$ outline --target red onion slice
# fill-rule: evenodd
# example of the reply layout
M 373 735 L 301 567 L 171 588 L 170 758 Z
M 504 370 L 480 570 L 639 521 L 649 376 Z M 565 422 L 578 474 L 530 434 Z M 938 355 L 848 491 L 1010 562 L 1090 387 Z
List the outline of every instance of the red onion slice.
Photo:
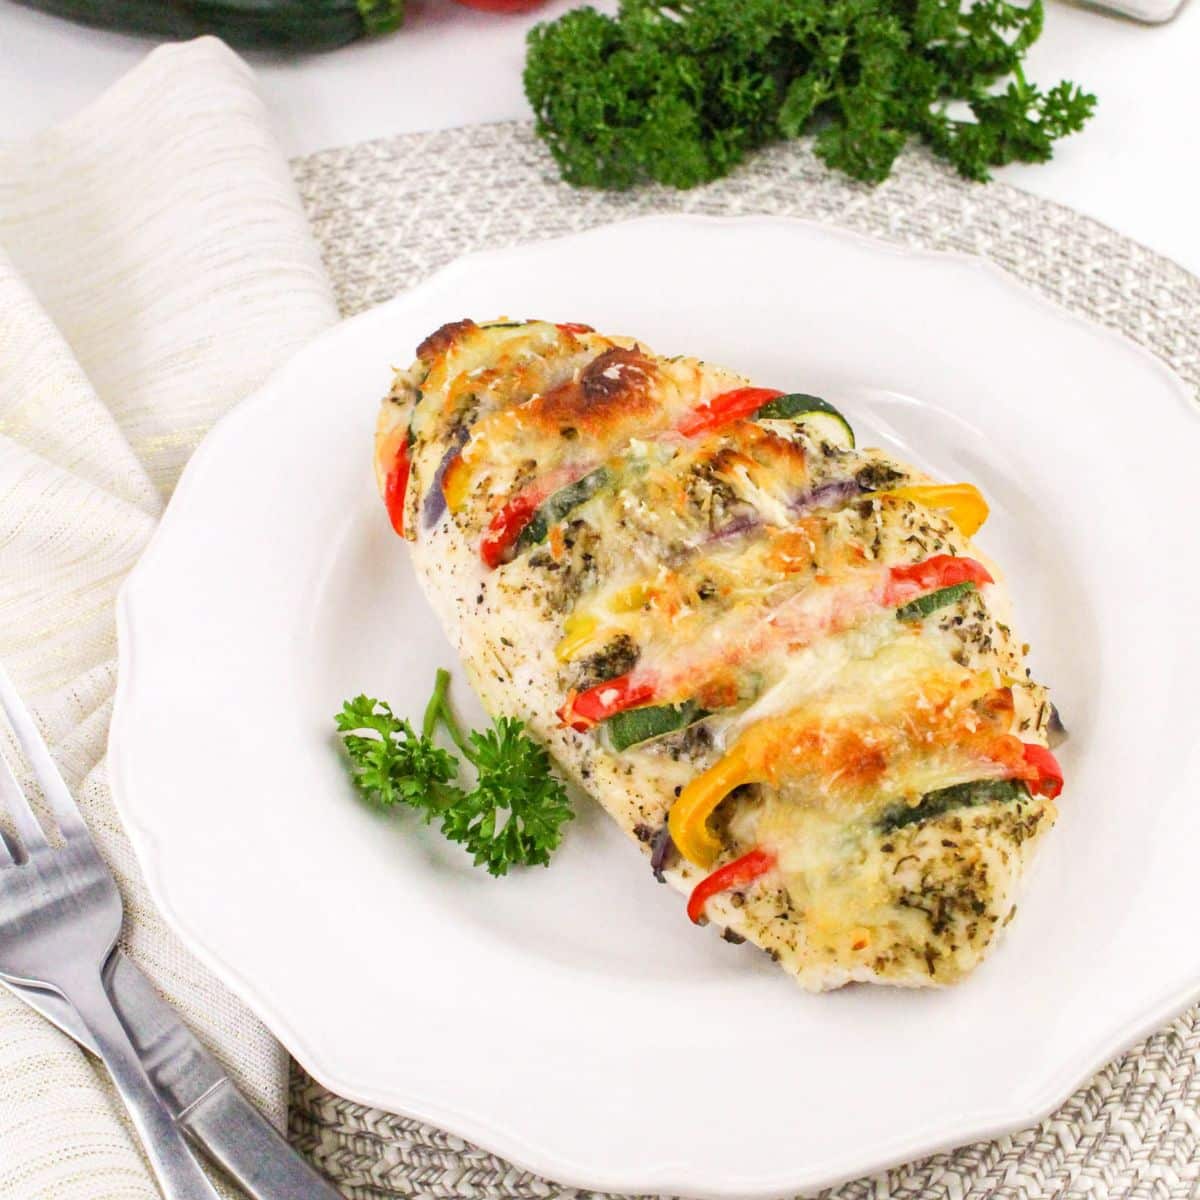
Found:
M 428 529 L 437 523 L 445 512 L 447 507 L 443 489 L 444 476 L 452 461 L 459 455 L 469 436 L 469 428 L 464 426 L 457 430 L 452 443 L 445 453 L 437 468 L 425 497 L 422 513 L 424 525 Z

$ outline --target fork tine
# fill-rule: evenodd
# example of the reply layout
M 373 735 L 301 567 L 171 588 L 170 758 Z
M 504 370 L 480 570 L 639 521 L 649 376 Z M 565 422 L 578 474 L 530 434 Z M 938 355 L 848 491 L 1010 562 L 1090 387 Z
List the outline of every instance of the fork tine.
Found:
M 6 756 L 0 753 L 0 800 L 5 803 L 21 842 L 28 857 L 51 849 L 48 840 L 19 783 Z
M 17 855 L 13 844 L 6 832 L 0 829 L 0 868 L 11 865 L 16 861 Z
M 59 829 L 64 839 L 79 834 L 87 834 L 87 827 L 40 734 L 4 669 L 0 665 L 0 702 L 17 737 L 26 758 L 54 815 Z M 14 808 L 29 808 L 18 785 L 15 792 L 21 799 L 21 804 L 13 797 Z M 25 841 L 25 830 L 20 828 L 21 837 Z

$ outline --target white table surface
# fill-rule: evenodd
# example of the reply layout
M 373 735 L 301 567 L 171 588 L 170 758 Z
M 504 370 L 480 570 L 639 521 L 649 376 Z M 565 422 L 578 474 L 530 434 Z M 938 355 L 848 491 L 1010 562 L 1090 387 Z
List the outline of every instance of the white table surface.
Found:
M 1004 169 L 1001 178 L 1087 213 L 1200 272 L 1200 0 L 1192 0 L 1170 24 L 1153 26 L 1049 0 L 1045 33 L 1030 55 L 1029 76 L 1047 84 L 1067 76 L 1096 93 L 1101 104 L 1086 132 L 1061 143 L 1051 164 Z M 252 55 L 264 96 L 275 112 L 285 149 L 292 155 L 384 135 L 528 115 L 520 83 L 525 29 L 572 6 L 572 0 L 552 0 L 530 15 L 508 16 L 477 13 L 445 0 L 411 0 L 408 24 L 397 34 L 325 54 L 287 61 Z M 0 0 L 0 139 L 21 138 L 69 114 L 130 68 L 152 44 L 147 40 L 81 28 Z

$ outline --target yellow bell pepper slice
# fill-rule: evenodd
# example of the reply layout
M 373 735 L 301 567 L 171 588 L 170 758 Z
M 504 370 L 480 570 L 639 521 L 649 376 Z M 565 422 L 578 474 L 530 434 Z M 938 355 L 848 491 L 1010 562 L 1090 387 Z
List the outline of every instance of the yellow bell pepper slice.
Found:
M 472 473 L 468 465 L 460 454 L 451 461 L 442 476 L 442 490 L 448 507 L 451 512 L 456 513 L 461 510 L 466 499 L 472 479 Z
M 570 661 L 582 650 L 588 647 L 595 639 L 600 626 L 598 618 L 589 614 L 573 614 L 564 621 L 564 635 L 556 647 L 556 658 L 561 662 Z
M 630 612 L 638 610 L 644 606 L 652 594 L 650 584 L 643 581 L 628 586 L 615 593 L 609 603 L 609 607 L 615 612 Z
M 670 835 L 679 852 L 688 860 L 702 867 L 709 868 L 720 853 L 721 844 L 708 826 L 708 819 L 719 804 L 736 787 L 751 781 L 749 763 L 741 746 L 736 748 L 686 786 L 670 810 L 668 821 Z
M 944 485 L 912 485 L 888 490 L 877 494 L 907 499 L 929 508 L 944 511 L 966 537 L 972 537 L 983 525 L 989 514 L 989 506 L 978 488 L 968 482 Z
M 572 660 L 584 650 L 608 636 L 613 626 L 603 624 L 598 616 L 592 613 L 570 615 L 564 623 L 564 636 L 555 649 L 557 660 L 564 662 Z M 652 593 L 651 585 L 642 581 L 627 586 L 614 593 L 604 607 L 612 613 L 627 613 L 634 612 L 644 607 Z

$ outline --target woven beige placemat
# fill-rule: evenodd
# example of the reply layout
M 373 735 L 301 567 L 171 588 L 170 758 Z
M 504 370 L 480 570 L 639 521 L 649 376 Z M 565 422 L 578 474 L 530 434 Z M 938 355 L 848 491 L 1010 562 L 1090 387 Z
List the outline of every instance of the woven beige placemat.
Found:
M 1200 280 L 1170 261 L 1075 212 L 1003 185 L 966 184 L 918 152 L 906 155 L 888 181 L 874 190 L 831 174 L 802 146 L 794 144 L 768 151 L 730 178 L 686 194 L 654 188 L 622 194 L 576 191 L 562 184 L 526 125 L 510 123 L 399 137 L 321 153 L 294 161 L 294 172 L 345 315 L 389 298 L 466 251 L 542 239 L 641 214 L 666 211 L 800 216 L 923 248 L 966 251 L 987 257 L 1064 306 L 1125 334 L 1155 352 L 1200 393 Z M 1178 1198 L 1200 1196 L 1200 1010 L 1193 1010 L 1107 1067 L 1040 1126 L 996 1141 L 975 1144 L 833 1190 L 838 1200 L 930 1197 L 1048 1200 L 1069 1197 Z M 295 1068 L 291 1094 L 291 1138 L 354 1200 L 387 1200 L 402 1197 L 566 1197 L 580 1194 L 513 1167 L 439 1130 L 334 1097 Z M 398 1013 L 396 1037 L 409 1035 Z

